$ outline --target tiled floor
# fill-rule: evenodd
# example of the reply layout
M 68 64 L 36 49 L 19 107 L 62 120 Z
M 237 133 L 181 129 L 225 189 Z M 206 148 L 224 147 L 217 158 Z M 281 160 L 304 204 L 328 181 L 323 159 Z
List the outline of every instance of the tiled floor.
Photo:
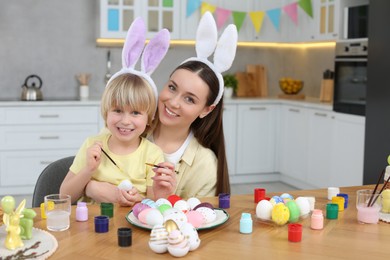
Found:
M 282 182 L 268 182 L 264 183 L 253 183 L 239 184 L 235 184 L 231 185 L 231 194 L 253 194 L 254 189 L 257 188 L 265 188 L 267 192 L 280 192 L 282 193 L 287 192 L 292 190 L 296 190 L 298 189 L 294 187 L 289 185 Z

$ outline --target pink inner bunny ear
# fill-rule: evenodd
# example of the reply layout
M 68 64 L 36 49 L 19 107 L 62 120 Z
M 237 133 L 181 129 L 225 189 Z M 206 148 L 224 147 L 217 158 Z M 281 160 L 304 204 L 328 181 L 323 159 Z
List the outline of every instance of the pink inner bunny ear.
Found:
M 142 58 L 141 63 L 141 70 L 149 75 L 153 73 L 166 54 L 168 50 L 170 41 L 170 34 L 167 29 L 163 29 L 153 38 L 152 38 L 145 48 Z
M 144 21 L 138 17 L 133 22 L 128 30 L 127 35 L 122 52 L 122 67 L 127 68 L 134 68 L 135 65 L 140 57 L 145 44 L 146 36 L 146 27 Z

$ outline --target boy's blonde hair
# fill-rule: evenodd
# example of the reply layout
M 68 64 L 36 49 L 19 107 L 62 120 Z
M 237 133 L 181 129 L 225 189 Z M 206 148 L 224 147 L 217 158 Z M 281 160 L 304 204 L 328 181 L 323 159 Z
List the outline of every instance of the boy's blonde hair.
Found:
M 148 82 L 141 77 L 137 75 L 126 73 L 114 78 L 106 87 L 103 93 L 101 101 L 101 113 L 107 128 L 107 114 L 112 108 L 117 107 L 123 110 L 127 107 L 135 111 L 146 111 L 148 115 L 148 126 L 143 134 L 147 134 L 150 130 L 156 109 L 156 98 L 154 92 Z

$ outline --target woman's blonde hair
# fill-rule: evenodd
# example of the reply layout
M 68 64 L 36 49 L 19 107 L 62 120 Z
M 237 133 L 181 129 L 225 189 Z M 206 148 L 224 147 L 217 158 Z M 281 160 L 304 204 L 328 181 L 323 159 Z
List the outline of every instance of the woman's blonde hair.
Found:
M 104 90 L 101 101 L 101 113 L 107 128 L 107 114 L 112 108 L 117 107 L 123 110 L 127 107 L 135 111 L 146 111 L 148 115 L 148 126 L 151 126 L 156 110 L 156 97 L 150 85 L 141 77 L 137 75 L 126 73 L 114 78 Z M 151 129 L 147 127 L 144 134 L 147 134 Z

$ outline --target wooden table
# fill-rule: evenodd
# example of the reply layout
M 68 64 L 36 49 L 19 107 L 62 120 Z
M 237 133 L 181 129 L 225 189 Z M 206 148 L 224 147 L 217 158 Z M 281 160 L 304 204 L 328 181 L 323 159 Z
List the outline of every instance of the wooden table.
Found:
M 344 212 L 340 212 L 337 220 L 324 219 L 324 230 L 311 230 L 309 217 L 299 222 L 303 225 L 302 242 L 288 242 L 288 231 L 287 226 L 276 226 L 263 223 L 255 219 L 255 205 L 253 195 L 235 195 L 231 197 L 231 207 L 226 211 L 231 215 L 227 223 L 213 229 L 199 231 L 201 244 L 198 249 L 187 254 L 185 259 L 208 259 L 218 257 L 218 259 L 331 259 L 339 258 L 358 259 L 388 259 L 390 255 L 390 224 L 382 222 L 378 224 L 359 224 L 356 219 L 355 195 L 357 189 L 370 188 L 374 186 L 343 187 L 340 191 L 349 195 L 349 206 Z M 114 217 L 110 221 L 108 233 L 95 233 L 93 217 L 100 214 L 99 205 L 89 206 L 89 222 L 76 222 L 74 208 L 71 215 L 71 226 L 69 230 L 61 232 L 50 232 L 57 238 L 59 245 L 57 250 L 49 259 L 123 259 L 141 257 L 138 259 L 149 259 L 172 258 L 169 253 L 161 254 L 154 253 L 148 246 L 150 231 L 138 228 L 128 223 L 124 216 L 129 212 L 130 208 L 120 207 L 114 207 Z M 317 190 L 298 190 L 289 193 L 295 197 L 302 196 L 316 196 L 316 208 L 322 209 L 326 214 L 325 207 L 328 202 L 326 188 Z M 131 247 L 122 248 L 117 245 L 117 231 L 118 227 L 131 227 L 133 231 Z M 239 220 L 243 212 L 251 212 L 253 219 L 253 234 L 240 234 L 239 229 Z M 46 220 L 40 220 L 39 212 L 34 226 L 46 230 Z M 217 197 L 203 199 L 215 206 L 219 205 Z M 279 195 L 282 193 L 267 193 L 267 196 Z

